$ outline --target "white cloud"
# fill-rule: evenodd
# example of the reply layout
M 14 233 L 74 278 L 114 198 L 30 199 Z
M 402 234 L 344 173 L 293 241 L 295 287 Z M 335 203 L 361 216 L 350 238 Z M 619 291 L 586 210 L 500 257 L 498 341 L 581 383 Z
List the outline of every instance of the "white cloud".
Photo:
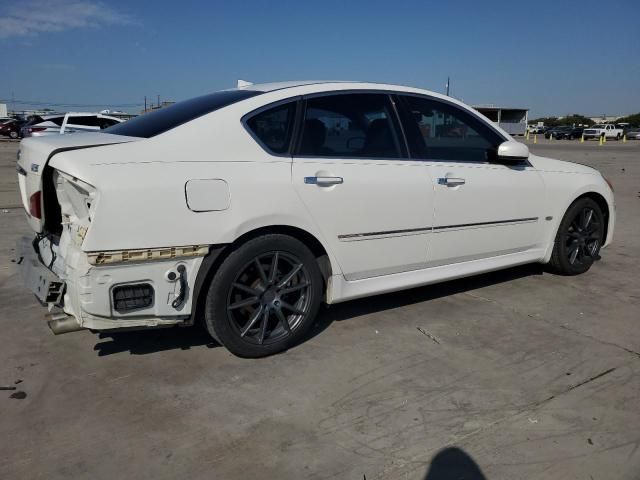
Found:
M 101 2 L 89 0 L 27 0 L 16 2 L 8 6 L 0 12 L 0 38 L 5 38 L 17 36 L 31 36 L 51 32 L 60 32 L 72 29 L 91 28 L 114 25 L 125 25 L 136 24 L 130 16 L 118 12 Z

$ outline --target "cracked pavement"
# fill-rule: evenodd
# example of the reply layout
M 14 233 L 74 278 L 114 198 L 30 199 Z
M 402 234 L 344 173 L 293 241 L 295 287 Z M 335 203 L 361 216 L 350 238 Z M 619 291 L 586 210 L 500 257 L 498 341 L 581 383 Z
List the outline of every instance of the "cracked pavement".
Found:
M 640 290 L 638 280 L 640 244 L 640 142 L 584 143 L 540 140 L 531 147 L 534 153 L 593 165 L 610 178 L 615 186 L 618 218 L 613 246 L 602 252 L 602 260 L 586 275 L 571 278 L 554 276 L 533 265 L 338 305 L 324 311 L 309 341 L 281 355 L 259 360 L 241 360 L 218 347 L 199 329 L 178 329 L 109 334 L 80 332 L 54 337 L 45 325 L 43 310 L 19 283 L 11 256 L 17 236 L 28 232 L 15 185 L 15 142 L 0 142 L 0 314 L 3 332 L 0 353 L 0 386 L 16 386 L 15 391 L 0 390 L 0 478 L 201 478 L 410 479 L 449 478 L 435 475 L 434 459 L 445 448 L 456 447 L 476 463 L 485 479 L 640 479 Z

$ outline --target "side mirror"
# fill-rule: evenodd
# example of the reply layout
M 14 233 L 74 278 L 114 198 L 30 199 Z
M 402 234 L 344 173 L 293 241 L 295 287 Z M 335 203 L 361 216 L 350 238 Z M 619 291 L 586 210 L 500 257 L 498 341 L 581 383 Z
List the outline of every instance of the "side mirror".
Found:
M 506 141 L 499 145 L 497 153 L 498 161 L 508 162 L 511 163 L 529 159 L 529 149 L 525 144 L 512 140 L 510 141 Z

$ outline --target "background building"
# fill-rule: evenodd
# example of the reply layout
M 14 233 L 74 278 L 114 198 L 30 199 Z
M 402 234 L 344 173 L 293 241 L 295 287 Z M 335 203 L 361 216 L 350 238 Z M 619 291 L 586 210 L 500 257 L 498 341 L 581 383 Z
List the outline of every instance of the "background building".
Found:
M 472 107 L 482 114 L 494 123 L 512 135 L 524 135 L 526 131 L 528 119 L 528 109 L 511 107 L 498 106 L 492 105 L 477 105 Z

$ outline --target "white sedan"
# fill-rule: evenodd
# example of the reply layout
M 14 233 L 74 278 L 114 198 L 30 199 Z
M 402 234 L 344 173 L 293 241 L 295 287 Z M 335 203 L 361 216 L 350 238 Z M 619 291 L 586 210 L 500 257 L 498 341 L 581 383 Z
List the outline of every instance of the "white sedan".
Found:
M 392 85 L 346 82 L 294 82 L 274 84 L 249 85 L 188 100 L 96 133 L 26 139 L 21 143 L 17 168 L 23 203 L 36 237 L 22 239 L 19 259 L 26 283 L 52 312 L 49 325 L 56 334 L 81 329 L 104 330 L 204 323 L 210 334 L 237 356 L 258 357 L 281 351 L 305 338 L 323 301 L 327 304 L 434 283 L 532 262 L 544 263 L 557 273 L 571 275 L 587 272 L 612 237 L 615 217 L 614 198 L 610 184 L 598 171 L 582 165 L 531 155 L 527 147 L 459 101 L 426 90 Z

